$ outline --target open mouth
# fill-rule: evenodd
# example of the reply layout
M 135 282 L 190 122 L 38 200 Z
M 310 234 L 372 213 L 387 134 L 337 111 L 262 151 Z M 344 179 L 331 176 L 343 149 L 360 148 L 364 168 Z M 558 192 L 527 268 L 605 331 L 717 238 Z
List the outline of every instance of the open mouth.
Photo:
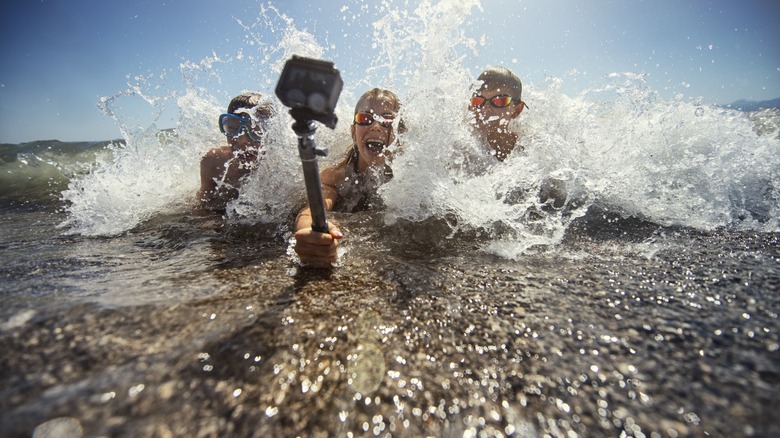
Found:
M 365 142 L 367 149 L 372 152 L 377 154 L 383 151 L 383 150 L 385 146 L 384 142 L 379 141 L 375 140 L 369 140 Z

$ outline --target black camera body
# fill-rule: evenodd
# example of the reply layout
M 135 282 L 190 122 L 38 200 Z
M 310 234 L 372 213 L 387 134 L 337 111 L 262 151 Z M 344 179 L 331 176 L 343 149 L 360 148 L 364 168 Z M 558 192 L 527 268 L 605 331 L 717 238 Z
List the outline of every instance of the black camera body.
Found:
M 331 129 L 335 128 L 337 121 L 335 110 L 336 104 L 343 87 L 343 81 L 338 70 L 334 68 L 334 64 L 330 62 L 293 55 L 286 63 L 284 67 L 275 91 L 277 96 L 284 105 L 291 108 L 291 115 L 298 121 L 319 121 Z

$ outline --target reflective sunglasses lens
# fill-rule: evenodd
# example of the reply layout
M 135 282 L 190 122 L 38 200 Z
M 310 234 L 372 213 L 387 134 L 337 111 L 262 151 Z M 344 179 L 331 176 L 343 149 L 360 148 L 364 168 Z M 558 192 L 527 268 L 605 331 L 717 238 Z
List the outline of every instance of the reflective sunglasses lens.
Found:
M 390 113 L 385 113 L 387 114 L 383 114 L 380 116 L 374 116 L 383 126 L 388 127 L 392 126 L 392 124 L 395 118 L 395 115 Z
M 366 125 L 370 125 L 374 120 L 373 115 L 369 113 L 356 113 L 355 116 L 354 121 L 356 124 L 365 126 Z
M 508 106 L 511 102 L 512 98 L 509 96 L 496 96 L 491 99 L 491 103 L 494 107 L 501 108 Z
M 484 97 L 480 96 L 476 96 L 471 98 L 470 103 L 472 107 L 478 108 L 485 104 L 486 99 Z

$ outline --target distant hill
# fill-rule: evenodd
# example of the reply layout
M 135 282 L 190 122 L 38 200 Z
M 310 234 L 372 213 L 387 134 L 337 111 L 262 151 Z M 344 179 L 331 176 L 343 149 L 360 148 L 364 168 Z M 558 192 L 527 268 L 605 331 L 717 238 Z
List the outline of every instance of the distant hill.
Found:
M 728 105 L 728 107 L 736 109 L 743 111 L 755 111 L 760 109 L 769 108 L 780 108 L 780 98 L 770 100 L 762 101 L 758 101 L 738 100 Z

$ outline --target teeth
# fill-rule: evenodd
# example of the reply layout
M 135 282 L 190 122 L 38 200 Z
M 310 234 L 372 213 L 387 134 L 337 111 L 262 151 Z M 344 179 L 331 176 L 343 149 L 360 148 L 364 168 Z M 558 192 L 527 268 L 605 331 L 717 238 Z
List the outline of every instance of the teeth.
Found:
M 384 144 L 383 142 L 377 141 L 366 141 L 366 145 L 369 149 L 378 151 L 383 149 L 385 145 Z

